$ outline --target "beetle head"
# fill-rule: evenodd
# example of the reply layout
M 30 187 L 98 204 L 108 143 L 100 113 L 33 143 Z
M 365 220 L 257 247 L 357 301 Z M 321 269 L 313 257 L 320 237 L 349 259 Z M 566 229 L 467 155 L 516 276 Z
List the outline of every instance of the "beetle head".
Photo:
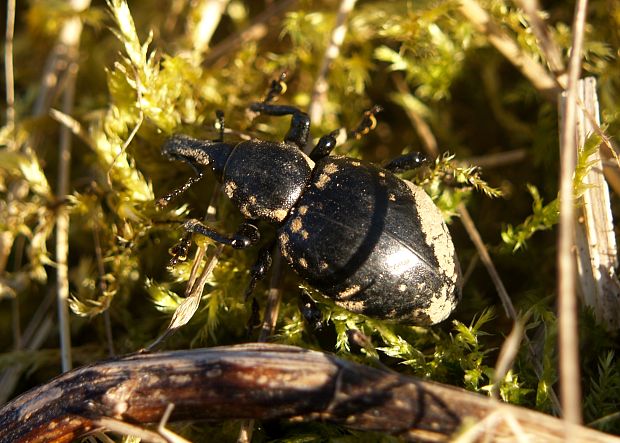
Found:
M 177 134 L 166 141 L 162 148 L 162 153 L 167 159 L 172 160 L 182 161 L 189 164 L 199 175 L 204 167 L 209 165 L 219 180 L 221 179 L 226 162 L 233 148 L 233 146 L 223 142 L 217 142 L 192 138 L 188 136 Z

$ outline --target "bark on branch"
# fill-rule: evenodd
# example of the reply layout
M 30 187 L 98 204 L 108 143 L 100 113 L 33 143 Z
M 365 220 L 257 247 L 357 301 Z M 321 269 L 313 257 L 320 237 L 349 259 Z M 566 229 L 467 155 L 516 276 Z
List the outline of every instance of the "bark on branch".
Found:
M 408 440 L 441 441 L 475 423 L 489 423 L 483 432 L 495 438 L 515 439 L 515 425 L 535 441 L 563 441 L 564 425 L 559 419 L 522 408 L 498 403 L 486 397 L 459 389 L 345 361 L 328 354 L 275 344 L 250 344 L 238 346 L 132 355 L 76 369 L 22 395 L 0 409 L 0 442 L 69 441 L 94 429 L 103 416 L 139 425 L 158 422 L 170 402 L 175 405 L 171 420 L 226 419 L 269 419 L 316 420 L 339 424 L 354 429 L 380 431 L 400 435 Z M 620 442 L 618 438 L 582 427 L 575 427 L 577 440 L 593 442 Z

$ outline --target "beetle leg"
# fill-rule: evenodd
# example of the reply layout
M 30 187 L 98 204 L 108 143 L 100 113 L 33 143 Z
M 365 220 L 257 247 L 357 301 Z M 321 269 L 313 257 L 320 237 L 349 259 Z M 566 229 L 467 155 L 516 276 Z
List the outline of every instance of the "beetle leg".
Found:
M 255 102 L 250 105 L 250 109 L 255 112 L 273 116 L 283 116 L 292 115 L 290 128 L 284 139 L 287 142 L 291 142 L 298 146 L 301 150 L 305 147 L 309 135 L 310 123 L 310 119 L 308 115 L 297 108 L 292 106 L 282 105 L 274 105 L 263 102 Z
M 184 262 L 187 258 L 190 246 L 191 246 L 191 232 L 186 232 L 179 242 L 175 246 L 170 249 L 171 256 L 173 256 L 169 263 L 173 266 L 181 262 Z
M 309 156 L 315 162 L 329 155 L 336 146 L 337 141 L 335 140 L 340 130 L 335 130 L 329 134 L 322 136 L 319 140 L 317 144 L 311 152 Z
M 263 279 L 270 268 L 272 264 L 271 250 L 273 250 L 274 242 L 271 243 L 260 249 L 257 260 L 250 270 L 251 279 L 246 290 L 244 299 L 247 301 L 252 294 L 258 282 Z
M 313 332 L 319 331 L 323 329 L 325 325 L 325 320 L 315 301 L 311 297 L 309 293 L 304 289 L 302 289 L 299 298 L 298 306 L 301 313 L 307 323 Z
M 218 243 L 230 246 L 236 249 L 243 249 L 253 245 L 260 239 L 260 234 L 257 227 L 248 223 L 243 223 L 239 228 L 236 233 L 229 237 L 205 225 L 197 219 L 190 219 L 184 223 L 184 229 L 189 232 L 203 235 L 213 240 Z
M 276 79 L 272 80 L 271 85 L 270 83 L 270 88 L 264 100 L 265 103 L 271 102 L 277 98 L 285 93 L 287 89 L 286 80 L 288 75 L 287 71 L 282 72 L 277 80 Z
M 221 110 L 217 110 L 215 111 L 216 117 L 215 127 L 217 131 L 218 130 L 219 135 L 217 139 L 213 140 L 215 142 L 223 142 L 224 140 L 225 124 L 224 112 Z
M 359 124 L 357 128 L 349 133 L 349 138 L 359 139 L 368 133 L 376 127 L 377 122 L 376 118 L 376 114 L 382 111 L 382 106 L 374 105 L 371 109 L 364 112 L 362 120 Z
M 410 152 L 412 153 L 405 154 L 395 158 L 383 167 L 388 170 L 392 172 L 397 173 L 415 169 L 419 167 L 428 160 L 425 155 L 419 152 Z

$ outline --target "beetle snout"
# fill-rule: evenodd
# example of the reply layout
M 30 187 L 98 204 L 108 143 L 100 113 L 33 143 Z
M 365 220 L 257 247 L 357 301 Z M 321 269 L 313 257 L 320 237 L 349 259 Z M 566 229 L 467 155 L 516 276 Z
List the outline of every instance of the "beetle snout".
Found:
M 187 149 L 191 144 L 192 138 L 182 135 L 174 135 L 166 141 L 162 147 L 161 152 L 163 156 L 170 160 L 182 160 L 187 161 L 187 156 L 182 155 L 182 152 L 187 150 Z

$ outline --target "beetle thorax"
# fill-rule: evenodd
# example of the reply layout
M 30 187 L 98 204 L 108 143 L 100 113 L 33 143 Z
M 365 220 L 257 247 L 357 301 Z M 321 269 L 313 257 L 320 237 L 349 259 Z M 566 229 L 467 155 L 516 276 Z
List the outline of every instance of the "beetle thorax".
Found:
M 285 143 L 275 143 L 256 140 L 240 142 L 232 152 L 226 164 L 222 178 L 223 191 L 240 210 L 244 217 L 251 219 L 262 219 L 278 223 L 283 221 L 302 193 L 310 178 L 314 164 L 307 156 L 296 147 Z

